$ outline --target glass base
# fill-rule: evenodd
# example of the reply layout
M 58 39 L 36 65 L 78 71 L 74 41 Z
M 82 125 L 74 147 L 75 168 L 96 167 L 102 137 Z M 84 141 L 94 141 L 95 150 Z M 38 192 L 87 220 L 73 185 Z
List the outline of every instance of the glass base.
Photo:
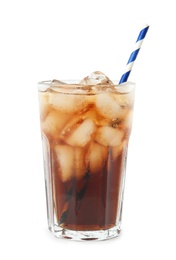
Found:
M 117 237 L 120 235 L 120 228 L 117 226 L 107 230 L 91 231 L 77 231 L 66 229 L 54 230 L 50 229 L 50 230 L 57 238 L 61 238 L 68 239 L 76 241 L 88 241 L 97 240 L 101 241 L 102 240 L 106 240 Z

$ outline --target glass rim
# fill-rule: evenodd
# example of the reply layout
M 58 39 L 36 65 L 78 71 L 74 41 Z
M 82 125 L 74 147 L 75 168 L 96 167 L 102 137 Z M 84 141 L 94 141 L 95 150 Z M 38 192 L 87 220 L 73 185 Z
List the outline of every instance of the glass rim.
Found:
M 114 90 L 118 92 L 125 93 L 131 92 L 135 87 L 135 83 L 130 81 L 125 82 L 121 84 L 117 84 L 120 82 L 116 80 L 111 81 L 113 82 L 113 86 L 112 84 L 79 84 L 80 80 L 65 80 L 61 81 L 55 80 L 56 81 L 50 80 L 44 80 L 46 81 L 42 81 L 38 82 L 38 90 L 41 91 L 46 91 L 47 89 L 51 89 L 56 91 L 60 89 L 67 91 L 68 90 L 80 90 L 87 91 L 91 88 L 97 91 L 106 90 L 104 89 Z
M 53 80 L 48 80 L 40 81 L 39 80 L 38 85 L 42 84 L 43 85 L 51 86 L 51 84 L 54 84 L 54 86 L 60 86 L 58 87 L 67 86 L 72 86 L 79 85 L 84 87 L 85 86 L 107 86 L 111 84 L 84 84 L 78 83 L 82 80 L 76 80 L 72 79 L 70 80 L 55 80 L 53 83 Z M 117 80 L 112 80 L 112 82 L 113 82 L 115 86 L 123 86 L 128 84 L 131 85 L 135 85 L 135 83 L 131 81 L 127 81 L 121 84 L 117 84 L 120 82 Z

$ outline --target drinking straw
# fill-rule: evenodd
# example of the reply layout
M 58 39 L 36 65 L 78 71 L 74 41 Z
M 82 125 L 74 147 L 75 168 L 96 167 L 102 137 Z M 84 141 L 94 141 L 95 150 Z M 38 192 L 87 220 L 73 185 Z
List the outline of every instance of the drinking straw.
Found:
M 134 63 L 134 62 L 136 59 L 143 42 L 149 28 L 149 25 L 145 25 L 143 29 L 140 32 L 136 41 L 134 51 L 132 52 L 126 65 L 126 71 L 122 76 L 119 82 L 119 84 L 121 84 L 127 81 L 133 67 Z
M 80 208 L 80 203 L 82 199 L 83 198 L 87 188 L 88 182 L 90 176 L 89 175 L 89 169 L 87 169 L 87 170 L 84 177 L 83 177 L 81 189 L 80 187 L 79 191 L 76 187 L 76 180 L 73 180 L 72 186 L 71 187 L 66 194 L 66 198 L 65 203 L 62 210 L 61 215 L 59 222 L 59 226 L 60 225 L 64 224 L 67 218 L 69 209 L 70 199 L 73 197 L 71 196 L 75 197 L 75 203 L 76 203 L 75 207 L 75 211 L 77 211 L 78 212 Z
M 87 187 L 87 183 L 89 178 L 89 175 L 87 171 L 84 178 L 84 183 L 79 192 L 75 189 L 73 189 L 74 184 L 72 187 L 71 187 L 66 195 L 66 198 L 65 203 L 62 210 L 61 215 L 59 222 L 59 226 L 60 225 L 64 224 L 67 218 L 69 209 L 69 204 L 70 200 L 73 195 L 73 193 L 76 197 L 76 210 L 79 210 L 80 205 L 79 204 L 83 197 Z M 136 41 L 135 47 L 135 51 L 132 52 L 129 59 L 127 63 L 126 71 L 122 76 L 119 82 L 119 84 L 126 82 L 130 74 L 130 73 L 138 54 L 144 39 L 149 28 L 148 24 L 147 26 L 146 24 L 145 26 L 140 32 Z

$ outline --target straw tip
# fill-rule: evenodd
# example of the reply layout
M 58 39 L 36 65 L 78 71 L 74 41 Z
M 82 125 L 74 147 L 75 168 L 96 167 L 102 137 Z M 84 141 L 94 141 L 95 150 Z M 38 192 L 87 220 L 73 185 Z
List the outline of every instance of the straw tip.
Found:
M 146 28 L 151 26 L 148 24 L 143 24 L 145 25 L 142 27 Z

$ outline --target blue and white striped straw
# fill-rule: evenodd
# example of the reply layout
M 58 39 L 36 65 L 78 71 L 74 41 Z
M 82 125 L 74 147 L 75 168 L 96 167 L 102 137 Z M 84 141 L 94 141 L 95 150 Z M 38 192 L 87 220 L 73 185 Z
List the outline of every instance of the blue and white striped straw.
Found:
M 119 82 L 119 84 L 121 84 L 127 81 L 133 66 L 138 54 L 144 39 L 149 28 L 149 25 L 145 25 L 145 26 L 140 32 L 136 41 L 135 48 L 135 49 L 131 54 L 126 66 L 126 71 L 122 76 Z

